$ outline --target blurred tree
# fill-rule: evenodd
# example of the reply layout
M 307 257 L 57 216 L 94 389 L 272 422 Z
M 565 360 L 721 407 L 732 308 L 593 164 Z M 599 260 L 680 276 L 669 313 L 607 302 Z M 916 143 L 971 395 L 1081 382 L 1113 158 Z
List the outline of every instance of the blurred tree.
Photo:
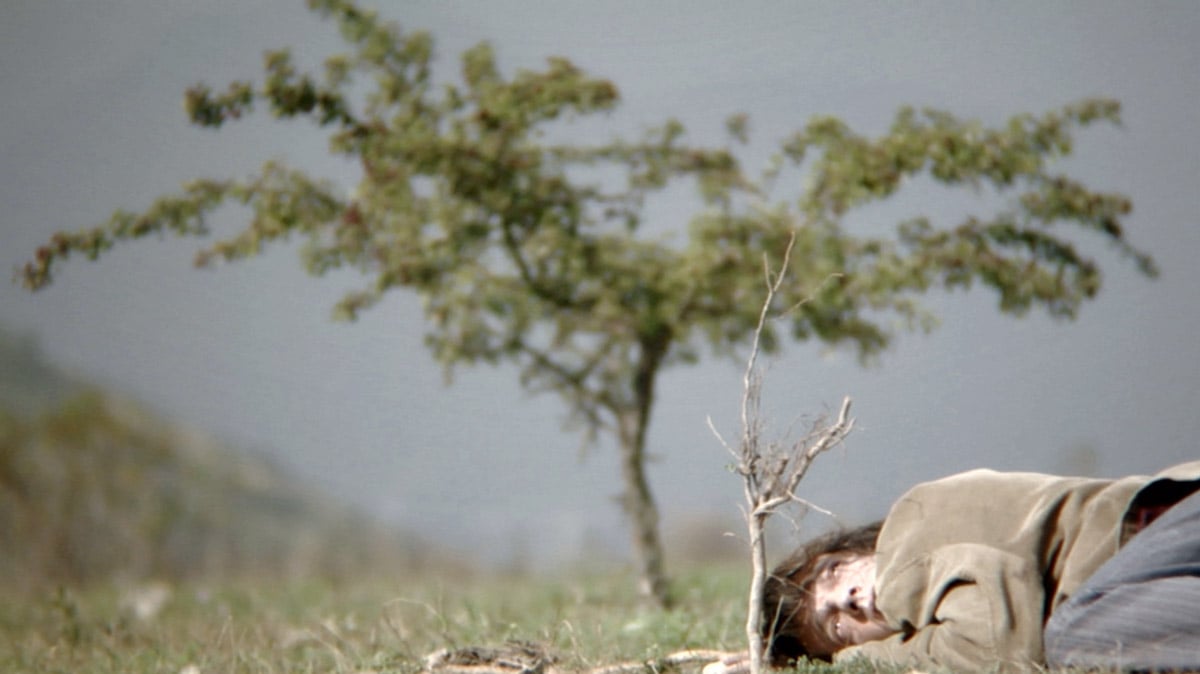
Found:
M 1100 271 L 1070 237 L 1094 236 L 1113 244 L 1146 275 L 1155 275 L 1153 260 L 1127 242 L 1120 225 L 1131 201 L 1050 171 L 1049 161 L 1071 153 L 1073 132 L 1097 121 L 1118 122 L 1118 103 L 1089 99 L 1040 116 L 1020 115 L 994 129 L 938 111 L 901 110 L 885 134 L 866 138 L 833 117 L 816 117 L 783 143 L 761 177 L 744 173 L 735 149 L 747 141 L 747 117 L 728 120 L 729 142 L 715 148 L 690 144 L 680 123 L 672 120 L 638 138 L 595 145 L 559 141 L 563 120 L 609 110 L 618 104 L 617 87 L 555 57 L 540 71 L 502 75 L 486 42 L 463 53 L 459 82 L 435 84 L 431 74 L 432 39 L 424 32 L 406 32 L 345 0 L 309 0 L 313 10 L 335 19 L 352 50 L 328 59 L 319 75 L 298 73 L 287 50 L 267 53 L 262 86 L 237 81 L 219 93 L 202 84 L 187 91 L 186 106 L 194 124 L 216 127 L 265 105 L 277 118 L 306 117 L 330 132 L 331 152 L 356 159 L 363 173 L 352 193 L 272 161 L 246 180 L 196 180 L 140 213 L 118 212 L 96 229 L 54 235 L 20 274 L 29 289 L 49 284 L 56 263 L 76 251 L 93 259 L 119 241 L 167 233 L 206 236 L 205 216 L 225 202 L 244 204 L 252 214 L 245 229 L 198 252 L 197 264 L 252 257 L 270 243 L 302 235 L 304 264 L 315 275 L 350 266 L 371 279 L 337 305 L 336 314 L 350 319 L 395 288 L 411 288 L 424 300 L 430 351 L 448 368 L 461 363 L 514 361 L 524 387 L 561 396 L 590 439 L 607 432 L 620 447 L 624 496 L 644 593 L 662 603 L 667 599 L 656 508 L 645 474 L 646 438 L 658 377 L 667 366 L 695 363 L 705 347 L 722 356 L 749 342 L 761 308 L 764 255 L 779 255 L 795 235 L 789 282 L 776 296 L 777 307 L 796 307 L 788 322 L 791 338 L 852 347 L 865 360 L 887 347 L 896 321 L 905 329 L 933 327 L 933 318 L 915 299 L 932 287 L 963 288 L 979 283 L 998 294 L 1000 311 L 1020 316 L 1035 306 L 1067 319 L 1100 288 Z M 851 226 L 846 217 L 852 210 L 889 197 L 916 175 L 949 189 L 988 190 L 1001 204 L 985 215 L 939 226 L 922 216 L 887 227 Z M 699 194 L 686 236 L 668 241 L 645 221 L 646 197 L 680 181 L 696 184 Z M 777 348 L 781 338 L 769 326 L 762 335 L 764 349 Z

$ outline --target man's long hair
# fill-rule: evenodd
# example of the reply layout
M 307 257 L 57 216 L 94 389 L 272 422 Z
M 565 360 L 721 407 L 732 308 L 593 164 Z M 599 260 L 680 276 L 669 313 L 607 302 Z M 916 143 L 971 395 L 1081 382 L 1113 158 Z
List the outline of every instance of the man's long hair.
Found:
M 832 555 L 844 556 L 873 555 L 883 521 L 879 521 L 859 527 L 835 531 L 813 539 L 803 545 L 777 566 L 765 582 L 763 608 L 764 612 L 763 631 L 768 656 L 773 666 L 782 667 L 802 657 L 829 661 L 833 653 L 823 653 L 804 642 L 804 636 L 816 629 L 815 614 L 810 602 L 812 585 L 822 567 L 822 561 Z

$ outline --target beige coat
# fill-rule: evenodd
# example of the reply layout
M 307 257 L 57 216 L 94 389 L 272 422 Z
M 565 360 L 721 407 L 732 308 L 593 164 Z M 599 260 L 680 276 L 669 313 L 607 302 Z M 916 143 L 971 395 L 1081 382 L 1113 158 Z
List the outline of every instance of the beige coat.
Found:
M 1134 495 L 1154 479 L 1194 480 L 1200 477 L 1200 461 L 1174 467 L 1153 478 L 1141 476 L 1104 480 L 976 470 L 916 486 L 896 503 L 886 519 L 877 544 L 876 606 L 899 633 L 885 640 L 867 643 L 838 652 L 836 661 L 858 657 L 905 666 L 972 671 L 1021 671 L 1044 663 L 1042 635 L 1045 618 L 1120 548 L 1122 526 Z

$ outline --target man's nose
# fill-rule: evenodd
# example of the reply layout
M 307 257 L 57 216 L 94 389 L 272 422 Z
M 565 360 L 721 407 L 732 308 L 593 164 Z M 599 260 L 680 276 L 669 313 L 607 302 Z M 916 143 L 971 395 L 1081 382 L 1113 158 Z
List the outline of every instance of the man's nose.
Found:
M 861 602 L 862 598 L 862 589 L 856 586 L 851 586 L 846 591 L 843 598 L 841 609 L 854 615 L 862 615 L 862 610 Z

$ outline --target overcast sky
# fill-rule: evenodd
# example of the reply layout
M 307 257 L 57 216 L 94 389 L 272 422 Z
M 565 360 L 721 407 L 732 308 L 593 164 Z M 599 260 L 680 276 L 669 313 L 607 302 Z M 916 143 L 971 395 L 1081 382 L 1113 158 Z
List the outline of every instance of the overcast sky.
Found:
M 806 488 L 809 497 L 851 524 L 882 515 L 891 501 L 915 482 L 979 466 L 1018 470 L 1144 473 L 1200 455 L 1200 263 L 1200 3 L 1026 2 L 985 3 L 625 2 L 371 2 L 406 27 L 430 29 L 446 73 L 464 48 L 488 38 L 508 73 L 560 54 L 619 85 L 622 108 L 588 133 L 629 133 L 676 115 L 696 141 L 716 141 L 730 113 L 749 112 L 756 158 L 814 114 L 833 114 L 866 131 L 882 131 L 900 105 L 932 106 L 993 122 L 1100 94 L 1124 102 L 1124 126 L 1085 131 L 1065 168 L 1099 188 L 1126 192 L 1136 204 L 1126 228 L 1132 242 L 1154 254 L 1164 274 L 1149 281 L 1101 246 L 1085 244 L 1104 264 L 1105 288 L 1073 323 L 999 317 L 993 296 L 980 292 L 929 296 L 944 325 L 932 335 L 903 334 L 877 367 L 863 370 L 850 356 L 795 345 L 772 365 L 765 396 L 780 429 L 852 395 L 859 427 L 845 448 L 821 460 Z M 51 288 L 32 296 L 13 284 L 0 284 L 0 324 L 35 335 L 53 361 L 233 442 L 278 456 L 304 476 L 394 521 L 500 559 L 520 546 L 551 557 L 590 541 L 611 541 L 613 555 L 624 556 L 614 449 L 607 444 L 581 456 L 578 437 L 559 428 L 563 409 L 555 398 L 524 396 L 511 367 L 462 370 L 448 387 L 422 345 L 423 322 L 416 299 L 399 292 L 352 325 L 330 321 L 330 308 L 356 278 L 313 279 L 303 274 L 293 248 L 218 270 L 192 270 L 191 257 L 202 242 L 169 240 L 126 245 L 97 264 L 72 260 Z M 323 139 L 308 126 L 253 119 L 215 132 L 188 127 L 181 107 L 183 89 L 200 80 L 219 87 L 234 78 L 259 78 L 262 50 L 291 45 L 304 65 L 340 49 L 336 29 L 308 13 L 300 0 L 18 0 L 6 4 L 0 28 L 0 266 L 15 270 L 55 231 L 97 224 L 116 208 L 138 209 L 192 176 L 243 176 L 274 157 L 349 186 L 353 168 L 326 156 Z M 704 420 L 709 414 L 725 433 L 736 432 L 741 365 L 712 361 L 664 376 L 651 432 L 652 480 L 669 532 L 698 519 L 735 521 L 741 489 Z M 963 200 L 924 192 L 869 211 L 886 226 L 912 215 L 956 212 Z M 682 222 L 695 203 L 685 198 L 654 206 L 661 218 Z

